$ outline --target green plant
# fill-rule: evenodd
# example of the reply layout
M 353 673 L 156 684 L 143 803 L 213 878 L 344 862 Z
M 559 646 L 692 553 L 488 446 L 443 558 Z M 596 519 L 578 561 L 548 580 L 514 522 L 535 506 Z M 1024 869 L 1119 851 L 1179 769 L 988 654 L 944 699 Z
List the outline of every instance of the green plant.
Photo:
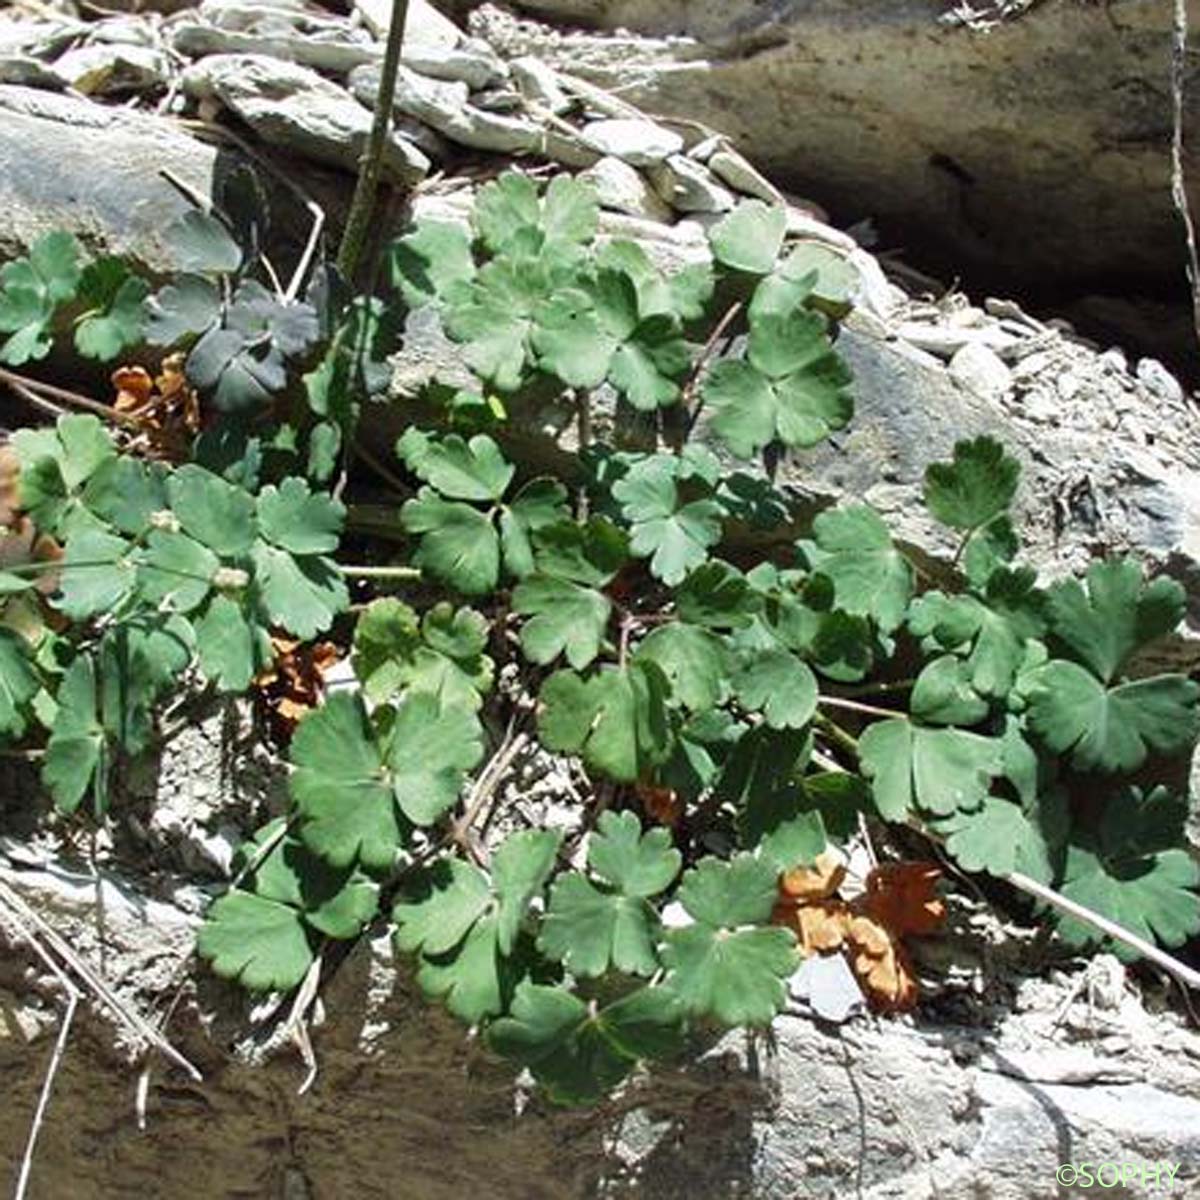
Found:
M 92 417 L 18 435 L 21 507 L 66 549 L 53 608 L 74 625 L 0 640 L 0 732 L 21 740 L 49 728 L 44 774 L 61 807 L 76 806 L 89 783 L 103 812 L 107 762 L 151 744 L 156 701 L 184 670 L 222 690 L 243 690 L 267 660 L 272 629 L 306 639 L 332 628 L 351 636 L 360 694 L 337 694 L 302 721 L 291 744 L 291 811 L 245 847 L 237 885 L 213 905 L 198 944 L 217 972 L 255 990 L 297 987 L 330 945 L 389 919 L 424 988 L 564 1102 L 594 1101 L 642 1062 L 677 1051 L 689 1026 L 765 1026 L 781 1006 L 798 959 L 792 932 L 773 921 L 781 876 L 869 825 L 918 830 L 969 871 L 1034 881 L 1171 948 L 1200 930 L 1200 873 L 1183 846 L 1184 805 L 1144 772 L 1195 743 L 1198 686 L 1179 675 L 1140 676 L 1135 656 L 1181 621 L 1183 590 L 1125 560 L 1093 564 L 1085 579 L 1044 586 L 1018 559 L 1018 463 L 989 437 L 965 441 L 926 474 L 925 506 L 961 543 L 936 588 L 869 506 L 845 503 L 767 551 L 747 549 L 745 530 L 780 531 L 793 515 L 769 476 L 782 451 L 810 447 L 852 418 L 852 381 L 832 338 L 851 283 L 838 256 L 805 245 L 785 253 L 781 214 L 749 201 L 712 230 L 715 265 L 664 276 L 633 243 L 596 244 L 596 200 L 582 183 L 560 176 L 541 193 L 528 177 L 509 173 L 480 191 L 472 228 L 423 223 L 390 248 L 391 295 L 333 303 L 326 274 L 307 307 L 260 296 L 242 248 L 215 216 L 188 222 L 197 270 L 146 301 L 154 340 L 190 349 L 187 370 L 218 418 L 196 443 L 196 461 L 169 469 L 122 456 Z M 477 397 L 437 389 L 397 444 L 397 465 L 416 488 L 389 528 L 397 541 L 387 563 L 356 573 L 407 595 L 375 597 L 348 627 L 346 570 L 334 562 L 347 511 L 312 484 L 332 474 L 328 434 L 348 440 L 390 322 L 403 306 L 433 305 L 481 382 Z M 571 829 L 524 827 L 502 793 L 507 766 L 535 738 L 542 755 L 577 759 L 591 784 Z M 535 403 L 575 408 L 584 438 L 565 478 L 541 476 L 507 453 L 512 428 Z M 604 385 L 671 449 L 617 449 L 592 437 L 589 391 Z M 10 292 L 48 303 L 66 253 L 58 242 L 3 278 Z M 668 790 L 687 814 L 674 828 L 654 827 L 638 811 L 646 789 Z M 22 598 L 44 567 L 33 563 L 0 575 L 0 594 Z M 1059 930 L 1074 945 L 1095 939 L 1093 928 L 1072 917 Z M 707 345 L 718 307 L 733 350 Z M 42 344 L 32 319 L 17 330 L 18 348 Z M 767 470 L 731 471 L 729 457 L 758 458 Z

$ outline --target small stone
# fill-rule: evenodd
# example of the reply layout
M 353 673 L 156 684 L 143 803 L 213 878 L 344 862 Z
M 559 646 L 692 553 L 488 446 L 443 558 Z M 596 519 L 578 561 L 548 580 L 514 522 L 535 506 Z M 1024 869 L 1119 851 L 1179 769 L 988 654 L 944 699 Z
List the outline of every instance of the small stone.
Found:
M 648 168 L 647 174 L 660 196 L 676 210 L 685 213 L 719 213 L 731 209 L 736 202 L 733 193 L 715 181 L 704 166 L 685 156 L 677 154 L 668 158 L 664 163 Z
M 998 400 L 1007 394 L 1012 386 L 1012 375 L 1008 368 L 994 351 L 979 342 L 970 342 L 955 353 L 950 362 L 948 369 L 951 376 L 958 384 L 983 399 Z
M 697 143 L 688 150 L 688 156 L 700 162 L 708 163 L 712 156 L 725 145 L 725 139 L 720 135 L 712 135 Z
M 1125 354 L 1119 347 L 1110 347 L 1099 356 L 1099 362 L 1110 371 L 1123 375 L 1128 372 L 1128 362 Z
M 1160 361 L 1150 358 L 1142 358 L 1137 362 L 1135 374 L 1138 380 L 1144 387 L 1166 403 L 1178 406 L 1183 404 L 1185 396 L 1182 386 Z
M 784 202 L 781 193 L 738 152 L 722 148 L 709 158 L 707 164 L 712 173 L 734 190 L 753 197 L 759 198 L 772 205 L 780 205 Z
M 143 90 L 164 84 L 169 74 L 167 59 L 160 52 L 143 46 L 101 43 L 83 47 L 68 52 L 55 61 L 52 69 L 67 84 L 85 95 L 124 90 L 132 91 Z
M 394 105 L 397 110 L 431 126 L 449 140 L 473 148 L 509 153 L 531 152 L 539 149 L 541 129 L 520 119 L 487 112 L 469 103 L 469 89 L 465 83 L 432 80 L 401 66 L 397 76 Z M 349 81 L 354 97 L 373 109 L 378 94 L 380 72 L 377 66 L 365 66 L 352 71 Z
M 604 208 L 657 221 L 670 221 L 671 211 L 638 170 L 617 158 L 607 155 L 582 174 L 582 178 L 590 180 L 594 186 L 600 203 Z
M 435 9 L 427 0 L 409 0 L 404 33 L 405 48 L 437 46 L 452 48 L 459 44 L 463 35 L 454 23 Z M 355 7 L 366 26 L 377 39 L 385 39 L 388 33 L 393 5 L 391 0 L 356 0 Z
M 684 143 L 681 136 L 655 123 L 643 120 L 614 118 L 594 121 L 584 126 L 583 135 L 586 141 L 602 154 L 614 156 L 633 166 L 647 166 L 660 163 L 683 150 Z
M 67 86 L 67 82 L 50 66 L 35 57 L 19 54 L 0 54 L 0 84 L 7 84 L 51 90 L 61 90 Z
M 421 74 L 439 80 L 466 83 L 472 90 L 481 89 L 507 77 L 507 68 L 501 59 L 485 44 L 471 39 L 454 48 L 434 43 L 416 43 L 403 49 L 401 62 Z
M 509 62 L 510 72 L 522 95 L 526 100 L 556 114 L 570 109 L 571 101 L 559 84 L 556 72 L 540 59 L 532 56 L 522 56 Z

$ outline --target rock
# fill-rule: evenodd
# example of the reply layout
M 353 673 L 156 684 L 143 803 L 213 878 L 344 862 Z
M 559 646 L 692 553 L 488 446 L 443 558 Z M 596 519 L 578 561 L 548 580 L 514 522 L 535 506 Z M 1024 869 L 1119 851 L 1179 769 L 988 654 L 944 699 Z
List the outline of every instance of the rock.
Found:
M 1184 402 L 1184 392 L 1178 381 L 1159 361 L 1149 358 L 1142 358 L 1137 362 L 1135 374 L 1137 378 L 1145 387 L 1168 403 L 1178 406 Z
M 183 75 L 184 91 L 197 98 L 216 98 L 249 125 L 266 143 L 287 148 L 303 156 L 355 172 L 371 127 L 371 113 L 334 84 L 306 68 L 261 55 L 212 55 L 190 66 Z M 385 174 L 400 183 L 412 184 L 429 172 L 430 160 L 405 137 L 393 131 L 389 136 L 383 161 Z
M 582 174 L 594 184 L 600 202 L 605 208 L 659 222 L 670 221 L 671 211 L 638 170 L 617 158 L 606 156 Z
M 402 49 L 401 62 L 418 73 L 440 80 L 465 83 L 472 89 L 484 88 L 508 76 L 508 68 L 486 43 L 464 39 L 458 46 L 450 47 L 431 42 L 427 43 L 417 42 Z
M 212 977 L 191 952 L 203 892 L 101 866 L 97 875 L 61 861 L 19 862 L 0 855 L 0 879 L 106 978 L 121 1003 L 148 1018 L 170 1003 L 166 1035 L 205 1075 L 200 1083 L 149 1057 L 144 1129 L 137 1128 L 133 1097 L 141 1067 L 128 1034 L 88 998 L 80 1004 L 33 1163 L 32 1188 L 48 1196 L 370 1196 L 380 1178 L 403 1179 L 403 1196 L 423 1200 L 476 1192 L 490 1200 L 565 1200 L 618 1193 L 632 1200 L 872 1196 L 880 1200 L 985 1195 L 991 1200 L 1058 1200 L 1054 1172 L 1063 1161 L 1131 1159 L 1193 1164 L 1200 1156 L 1200 1105 L 1186 1020 L 1125 995 L 1117 1007 L 1091 1011 L 1082 972 L 1052 981 L 1016 979 L 1005 944 L 989 946 L 985 997 L 949 986 L 912 1020 L 854 1020 L 833 1037 L 826 1026 L 791 1014 L 776 1019 L 769 1038 L 698 1038 L 678 1065 L 635 1078 L 606 1115 L 552 1106 L 533 1095 L 438 1006 L 424 1000 L 386 933 L 363 939 L 324 982 L 324 1018 L 309 1031 L 320 1073 L 311 1089 L 298 1095 L 305 1068 L 289 1043 L 273 1046 L 271 1025 L 252 1026 L 241 994 Z M 0 1055 L 8 1099 L 0 1112 L 0 1160 L 11 1175 L 20 1159 L 64 1003 L 58 985 L 0 906 Z M 236 742 L 217 741 L 204 768 L 213 781 L 244 756 Z M 1089 1021 L 1124 1043 L 1120 1053 L 1069 1046 L 1090 1037 Z M 346 1153 L 369 1127 L 371 1154 Z M 80 1186 L 80 1160 L 86 1154 L 87 1182 Z
M 52 70 L 69 86 L 86 95 L 114 92 L 134 92 L 164 86 L 172 72 L 164 53 L 144 46 L 101 42 L 69 51 L 54 62 Z
M 713 153 L 706 161 L 711 172 L 733 189 L 744 194 L 761 199 L 770 204 L 780 205 L 784 203 L 781 193 L 743 156 L 735 151 L 723 148 Z
M 0 53 L 0 83 L 58 91 L 66 86 L 64 79 L 50 66 L 35 57 L 16 53 Z
M 511 153 L 531 152 L 538 148 L 541 135 L 540 127 L 519 119 L 491 113 L 470 104 L 467 84 L 430 80 L 401 66 L 398 73 L 394 105 L 398 111 L 428 124 L 451 141 L 474 148 Z M 369 107 L 374 107 L 379 89 L 379 68 L 362 66 L 351 73 L 350 84 L 354 96 Z
M 734 206 L 735 198 L 729 190 L 717 183 L 703 165 L 684 155 L 674 154 L 661 163 L 647 168 L 647 173 L 659 195 L 676 210 L 685 213 L 718 213 L 727 211 Z
M 193 206 L 158 173 L 165 169 L 204 196 L 213 195 L 217 174 L 243 161 L 238 154 L 191 138 L 173 123 L 93 103 L 81 98 L 12 86 L 0 86 L 0 212 L 0 261 L 24 254 L 38 235 L 57 228 L 85 234 L 96 249 L 127 256 L 146 269 L 159 272 L 171 264 L 171 257 L 161 231 Z M 294 213 L 295 203 L 271 198 L 281 220 Z
M 647 166 L 659 163 L 683 150 L 684 144 L 681 136 L 650 121 L 629 119 L 609 118 L 588 123 L 583 130 L 584 138 L 601 154 L 614 156 L 633 166 Z
M 368 63 L 376 63 L 382 60 L 382 48 L 374 42 L 356 42 L 309 37 L 293 31 L 278 30 L 274 33 L 249 32 L 236 29 L 226 29 L 203 22 L 182 20 L 172 25 L 170 33 L 172 48 L 189 59 L 221 54 L 252 54 L 295 63 L 318 70 L 340 75 L 348 74 L 353 68 Z
M 454 23 L 440 12 L 427 0 L 408 0 L 404 34 L 404 45 L 409 47 L 453 49 L 462 40 L 463 34 Z M 362 17 L 364 23 L 377 39 L 385 39 L 389 30 L 393 0 L 355 0 L 355 9 Z
M 950 361 L 948 371 L 953 380 L 983 399 L 999 400 L 1005 396 L 1012 386 L 1012 374 L 996 353 L 979 341 L 968 343 L 956 352 Z
M 570 108 L 571 102 L 559 83 L 556 72 L 538 58 L 531 56 L 524 56 L 513 60 L 508 64 L 513 78 L 525 99 L 553 113 L 561 113 Z

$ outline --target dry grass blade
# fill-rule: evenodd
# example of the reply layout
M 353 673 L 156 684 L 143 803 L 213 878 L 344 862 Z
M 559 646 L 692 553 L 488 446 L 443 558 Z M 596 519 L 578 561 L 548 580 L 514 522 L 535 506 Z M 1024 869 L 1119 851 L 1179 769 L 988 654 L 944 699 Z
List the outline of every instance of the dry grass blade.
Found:
M 197 1082 L 203 1079 L 201 1072 L 173 1046 L 139 1013 L 119 998 L 82 957 L 25 902 L 7 883 L 0 881 L 0 901 L 32 928 L 76 978 L 127 1028 L 142 1042 L 155 1048 L 173 1063 L 183 1069 Z

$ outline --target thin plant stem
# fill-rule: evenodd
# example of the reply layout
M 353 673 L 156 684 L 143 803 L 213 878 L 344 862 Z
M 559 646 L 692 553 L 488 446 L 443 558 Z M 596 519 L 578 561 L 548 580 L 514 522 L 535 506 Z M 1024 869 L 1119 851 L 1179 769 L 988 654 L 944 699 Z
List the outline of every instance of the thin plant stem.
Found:
M 408 0 L 393 0 L 390 21 L 373 121 L 365 153 L 361 162 L 347 222 L 339 248 L 337 263 L 339 271 L 344 278 L 351 280 L 358 266 L 375 211 L 385 144 L 391 125 L 396 83 L 408 10 Z
M 345 578 L 369 579 L 399 581 L 410 580 L 415 581 L 421 579 L 422 573 L 420 569 L 414 567 L 394 566 L 344 565 L 339 564 L 338 569 Z
M 829 707 L 887 718 L 891 718 L 901 715 L 896 711 L 846 698 L 821 695 L 818 699 L 818 703 Z

